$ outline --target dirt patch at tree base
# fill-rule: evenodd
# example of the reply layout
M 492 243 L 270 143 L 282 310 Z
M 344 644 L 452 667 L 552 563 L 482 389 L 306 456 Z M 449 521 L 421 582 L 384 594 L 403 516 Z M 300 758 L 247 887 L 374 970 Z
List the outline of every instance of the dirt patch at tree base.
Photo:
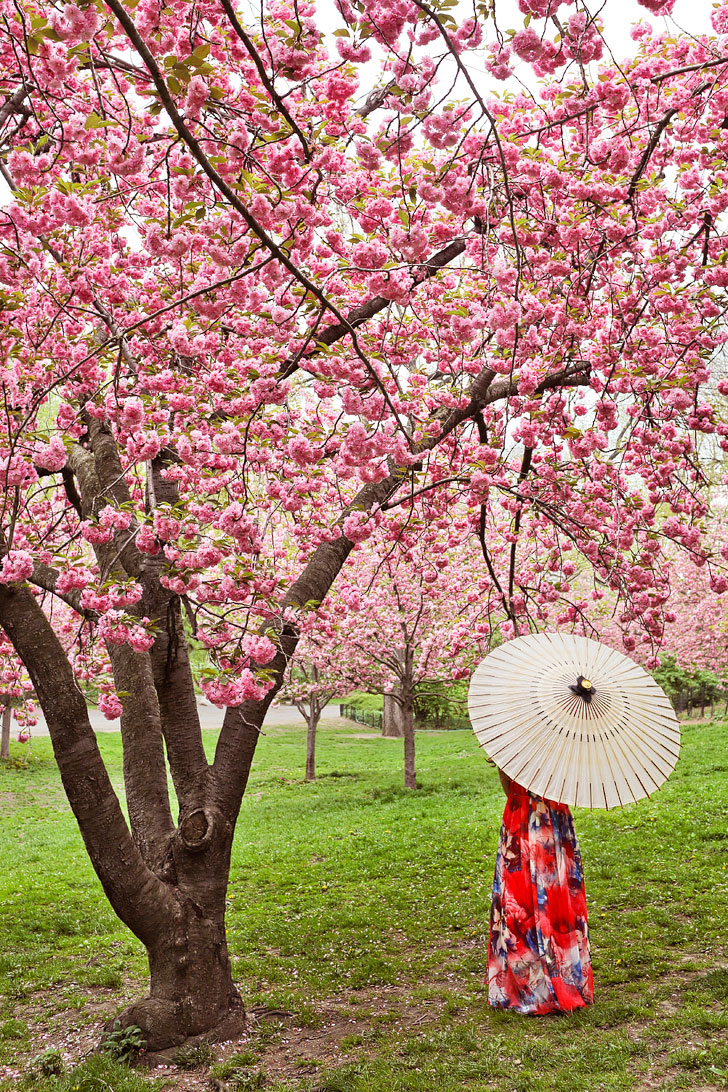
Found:
M 475 1001 L 473 983 L 449 977 L 419 983 L 416 992 L 411 985 L 370 987 L 322 1000 L 306 1015 L 259 1007 L 249 1008 L 246 1032 L 227 1041 L 211 1044 L 213 1063 L 189 1070 L 176 1065 L 174 1048 L 148 1059 L 149 1075 L 161 1081 L 161 1092 L 233 1092 L 236 1083 L 211 1076 L 211 1065 L 235 1064 L 237 1074 L 252 1080 L 261 1073 L 261 1085 L 315 1078 L 317 1073 L 377 1057 L 381 1037 L 412 1034 L 439 1026 L 454 992 Z M 34 1056 L 51 1047 L 59 1050 L 70 1067 L 96 1051 L 110 1016 L 140 992 L 140 983 L 129 981 L 122 990 L 107 988 L 90 989 L 82 1010 L 57 1010 L 58 1001 L 43 994 L 30 996 L 17 1008 L 18 1016 L 33 1027 Z M 675 1049 L 700 1050 L 708 1044 L 707 1033 L 685 1027 L 683 1033 L 672 1031 L 669 1052 L 658 1043 L 645 1073 L 641 1074 L 634 1092 L 653 1092 L 673 1086 L 676 1079 L 686 1074 L 683 1066 L 673 1064 Z M 680 1009 L 684 986 L 705 973 L 705 968 L 676 969 L 659 981 L 673 988 L 670 995 L 656 1002 L 656 1015 L 669 1018 Z M 642 1023 L 623 1025 L 623 1031 L 634 1043 L 651 1038 L 650 1028 Z M 697 1075 L 691 1092 L 718 1092 L 719 1084 L 705 1083 L 705 1074 Z M 0 1068 L 0 1077 L 18 1076 L 28 1063 L 25 1059 L 15 1067 Z M 726 1041 L 728 1030 L 711 1029 L 712 1040 Z M 711 969 L 711 973 L 727 965 L 718 962 Z

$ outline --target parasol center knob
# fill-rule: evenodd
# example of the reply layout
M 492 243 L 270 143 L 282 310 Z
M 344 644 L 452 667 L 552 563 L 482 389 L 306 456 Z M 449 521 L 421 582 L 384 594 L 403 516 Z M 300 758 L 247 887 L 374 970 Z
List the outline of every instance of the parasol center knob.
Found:
M 570 685 L 569 689 L 575 694 L 581 697 L 585 702 L 590 703 L 596 690 L 592 682 L 587 678 L 582 675 L 578 675 L 575 685 Z

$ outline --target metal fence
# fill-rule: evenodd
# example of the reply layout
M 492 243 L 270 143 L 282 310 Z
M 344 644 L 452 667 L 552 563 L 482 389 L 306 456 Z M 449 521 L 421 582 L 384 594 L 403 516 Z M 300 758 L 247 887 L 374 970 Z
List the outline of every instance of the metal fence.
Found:
M 348 704 L 340 704 L 339 708 L 341 717 L 351 720 L 357 723 L 361 723 L 381 731 L 382 727 L 383 715 L 381 711 L 373 710 L 364 710 Z
M 341 717 L 363 724 L 381 731 L 383 724 L 383 712 L 375 710 L 365 710 L 349 704 L 340 704 L 339 708 Z M 447 730 L 470 728 L 470 723 L 467 717 L 450 716 L 444 715 L 426 721 L 416 718 L 416 728 Z

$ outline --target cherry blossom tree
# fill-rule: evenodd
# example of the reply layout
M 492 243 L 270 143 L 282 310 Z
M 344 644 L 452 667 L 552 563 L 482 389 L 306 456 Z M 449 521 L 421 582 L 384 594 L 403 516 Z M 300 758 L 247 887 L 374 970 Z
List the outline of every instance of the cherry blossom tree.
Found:
M 674 654 L 677 664 L 687 671 L 710 671 L 724 681 L 728 680 L 728 599 L 724 577 L 711 572 L 707 565 L 696 566 L 685 554 L 675 554 L 671 567 L 671 595 L 668 603 L 669 609 L 664 638 L 664 647 Z M 723 527 L 719 531 L 722 552 L 728 556 Z
M 708 434 L 725 447 L 728 428 L 706 395 L 711 360 L 724 338 L 728 134 L 728 11 L 719 4 L 711 37 L 672 36 L 641 23 L 634 57 L 616 65 L 604 52 L 599 17 L 581 0 L 560 19 L 560 3 L 522 0 L 529 22 L 509 38 L 479 5 L 459 25 L 443 0 L 339 0 L 337 35 L 324 34 L 313 2 L 270 0 L 257 23 L 231 0 L 0 2 L 0 165 L 8 196 L 0 215 L 0 343 L 3 393 L 0 624 L 27 671 L 47 721 L 65 790 L 107 899 L 149 952 L 151 993 L 120 1016 L 142 1027 L 150 1049 L 241 1021 L 242 1007 L 226 951 L 224 905 L 232 838 L 259 732 L 296 646 L 301 618 L 323 602 L 355 545 L 379 534 L 388 511 L 408 512 L 423 495 L 469 506 L 506 636 L 549 602 L 580 554 L 648 630 L 660 628 L 659 603 L 666 581 L 656 524 L 683 549 L 706 552 L 699 525 L 706 511 L 697 437 Z M 95 659 L 108 665 L 103 708 L 121 716 L 127 820 L 102 762 L 79 683 Z M 203 751 L 189 654 L 191 640 L 210 651 L 204 691 L 224 712 L 214 760 Z M 528 65 L 543 84 L 489 96 L 472 76 L 472 57 L 506 81 L 514 64 Z M 384 73 L 379 87 L 359 86 L 361 66 L 374 55 Z M 180 811 L 173 817 L 167 790 L 168 762 Z M 668 15 L 672 0 L 644 0 L 649 10 Z M 506 550 L 494 557 L 489 545 L 495 533 Z
M 336 697 L 342 697 L 351 692 L 358 684 L 348 671 L 346 659 L 334 629 L 329 623 L 327 610 L 320 607 L 312 627 L 311 616 L 304 622 L 295 654 L 289 665 L 280 695 L 293 703 L 306 721 L 307 729 L 305 781 L 314 781 L 316 774 L 316 734 L 321 717 L 326 706 Z
M 32 684 L 6 635 L 0 631 L 0 758 L 9 758 L 10 752 L 9 747 L 12 724 L 13 712 L 19 725 L 27 728 L 37 723 L 35 703 L 32 698 Z
M 414 710 L 416 689 L 426 681 L 467 678 L 476 662 L 490 649 L 493 620 L 493 586 L 471 537 L 467 537 L 468 519 L 447 518 L 440 497 L 408 512 L 409 528 L 403 520 L 388 515 L 382 523 L 380 540 L 355 549 L 342 571 L 332 601 L 333 624 L 329 623 L 326 647 L 329 661 L 357 681 L 357 688 L 385 694 L 383 734 L 404 737 L 404 787 L 416 789 Z

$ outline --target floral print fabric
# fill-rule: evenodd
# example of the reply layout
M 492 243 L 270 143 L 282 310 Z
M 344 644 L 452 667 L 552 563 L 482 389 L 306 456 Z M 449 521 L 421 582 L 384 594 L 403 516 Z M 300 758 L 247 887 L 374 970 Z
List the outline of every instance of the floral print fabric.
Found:
M 593 987 L 582 863 L 569 807 L 537 797 L 513 784 L 506 803 L 496 863 L 492 905 L 487 978 L 490 1005 L 536 1016 L 554 1011 L 571 1011 L 593 1002 Z

